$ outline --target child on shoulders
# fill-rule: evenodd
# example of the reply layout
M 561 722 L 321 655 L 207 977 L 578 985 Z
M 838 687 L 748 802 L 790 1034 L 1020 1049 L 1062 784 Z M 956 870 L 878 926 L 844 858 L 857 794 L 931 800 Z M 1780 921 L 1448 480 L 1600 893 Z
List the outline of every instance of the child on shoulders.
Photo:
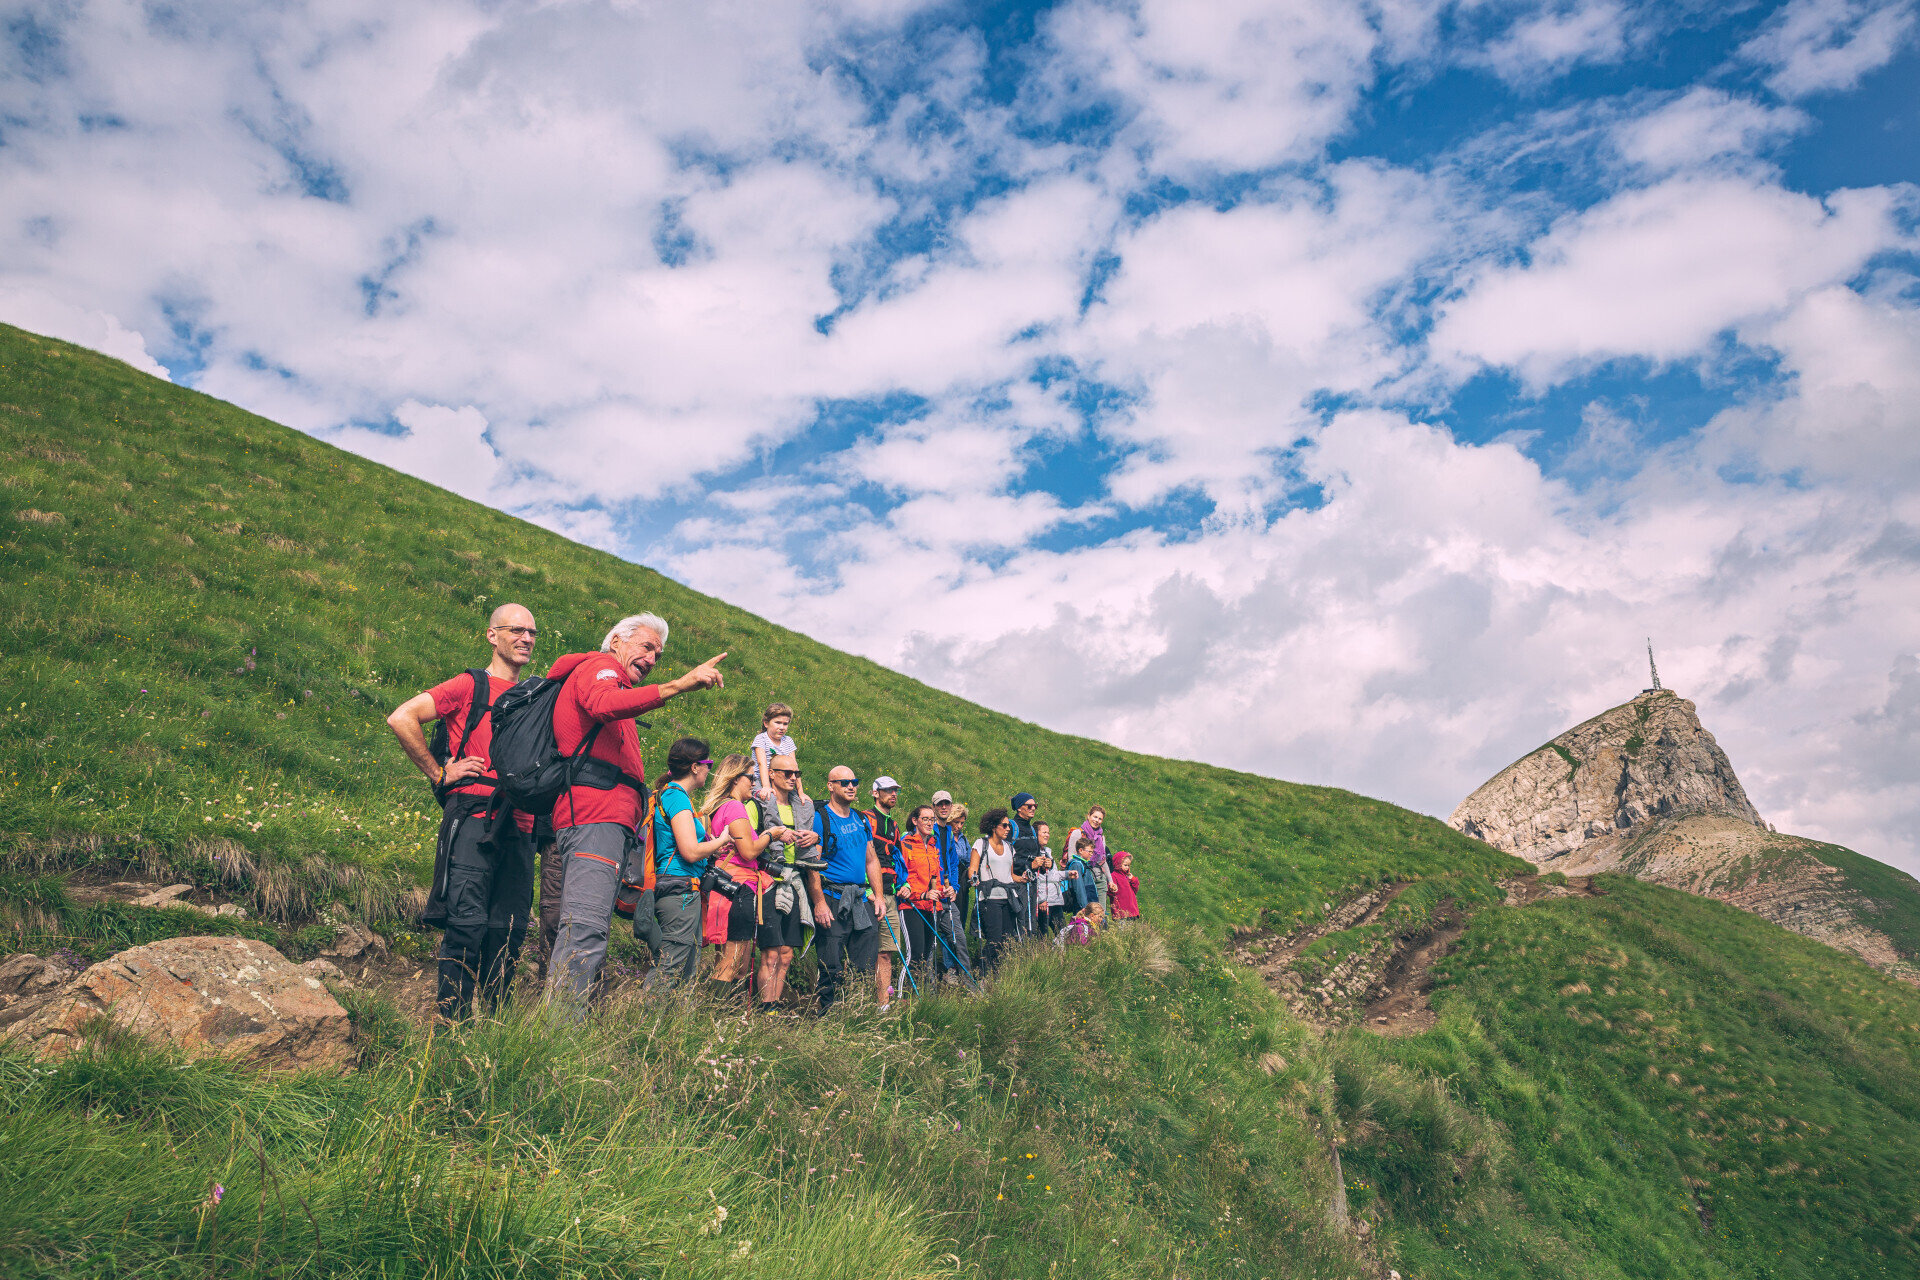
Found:
M 794 712 L 787 704 L 776 702 L 770 704 L 762 714 L 763 731 L 754 738 L 751 747 L 753 782 L 753 796 L 764 804 L 772 803 L 773 797 L 769 772 L 772 758 L 782 755 L 792 755 L 798 768 L 798 747 L 789 732 Z M 796 777 L 793 790 L 798 798 L 808 800 L 802 781 Z

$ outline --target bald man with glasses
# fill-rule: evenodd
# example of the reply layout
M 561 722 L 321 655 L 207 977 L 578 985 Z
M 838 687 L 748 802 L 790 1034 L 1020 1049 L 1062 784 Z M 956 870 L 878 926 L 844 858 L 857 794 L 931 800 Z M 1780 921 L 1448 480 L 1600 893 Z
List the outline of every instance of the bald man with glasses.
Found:
M 872 974 L 877 970 L 880 923 L 875 898 L 883 881 L 868 819 L 854 807 L 860 781 L 851 767 L 835 766 L 828 774 L 828 803 L 815 812 L 814 831 L 819 837 L 818 851 L 826 866 L 806 873 L 815 921 L 815 941 L 819 959 L 818 1004 L 821 1013 L 831 1008 L 844 981 L 848 962 L 859 973 Z
M 515 812 L 490 820 L 487 813 L 496 782 L 490 759 L 492 704 L 518 681 L 532 655 L 538 634 L 534 616 L 520 604 L 500 605 L 491 616 L 484 636 L 492 652 L 488 664 L 453 677 L 397 707 L 387 719 L 407 756 L 432 784 L 443 811 L 432 885 L 421 923 L 444 929 L 439 955 L 436 1007 L 442 1018 L 458 1021 L 471 1013 L 477 988 L 491 1011 L 509 989 L 532 909 L 534 875 L 531 816 Z M 440 722 L 430 743 L 427 725 Z

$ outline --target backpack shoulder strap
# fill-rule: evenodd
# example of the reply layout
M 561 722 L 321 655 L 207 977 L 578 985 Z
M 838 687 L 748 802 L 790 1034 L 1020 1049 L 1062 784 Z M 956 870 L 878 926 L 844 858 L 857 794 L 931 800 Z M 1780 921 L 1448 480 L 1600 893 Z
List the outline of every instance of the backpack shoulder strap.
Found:
M 656 796 L 648 794 L 642 818 L 643 872 L 642 889 L 654 890 L 657 870 L 655 851 L 654 816 L 658 803 Z
M 464 728 L 458 745 L 453 754 L 455 759 L 464 757 L 468 741 L 481 720 L 491 709 L 489 675 L 485 669 L 469 669 L 467 673 L 472 681 L 473 687 Z

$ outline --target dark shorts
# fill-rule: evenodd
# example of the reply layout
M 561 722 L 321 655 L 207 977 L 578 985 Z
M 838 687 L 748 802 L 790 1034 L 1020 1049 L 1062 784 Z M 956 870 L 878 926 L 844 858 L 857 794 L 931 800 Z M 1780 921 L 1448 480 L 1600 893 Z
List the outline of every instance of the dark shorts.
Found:
M 744 893 L 732 900 L 728 913 L 727 936 L 729 942 L 753 942 L 762 950 L 800 946 L 802 923 L 797 910 L 784 913 L 778 911 L 775 896 L 778 885 L 766 889 L 759 897 Z
M 762 909 L 765 922 L 761 927 L 757 942 L 763 950 L 785 947 L 798 950 L 802 944 L 805 925 L 798 907 L 797 889 L 794 909 L 783 912 L 779 910 L 776 901 L 776 893 L 780 886 L 776 884 L 765 892 L 762 899 Z

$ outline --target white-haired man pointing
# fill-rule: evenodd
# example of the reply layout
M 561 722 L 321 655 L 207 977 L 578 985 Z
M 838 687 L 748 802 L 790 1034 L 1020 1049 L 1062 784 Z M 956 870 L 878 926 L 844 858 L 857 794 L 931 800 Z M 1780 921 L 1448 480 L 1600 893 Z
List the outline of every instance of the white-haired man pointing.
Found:
M 722 686 L 721 653 L 671 681 L 655 685 L 639 684 L 657 664 L 668 636 L 668 623 L 653 614 L 636 614 L 622 619 L 608 632 L 599 653 L 566 655 L 550 671 L 547 678 L 566 682 L 554 710 L 554 734 L 560 754 L 570 757 L 591 739 L 585 758 L 606 761 L 619 771 L 622 780 L 609 789 L 575 784 L 556 799 L 551 818 L 562 865 L 559 926 L 548 971 L 548 996 L 583 1006 L 597 984 L 606 956 L 612 911 L 622 869 L 636 853 L 646 771 L 633 719 L 683 693 Z

